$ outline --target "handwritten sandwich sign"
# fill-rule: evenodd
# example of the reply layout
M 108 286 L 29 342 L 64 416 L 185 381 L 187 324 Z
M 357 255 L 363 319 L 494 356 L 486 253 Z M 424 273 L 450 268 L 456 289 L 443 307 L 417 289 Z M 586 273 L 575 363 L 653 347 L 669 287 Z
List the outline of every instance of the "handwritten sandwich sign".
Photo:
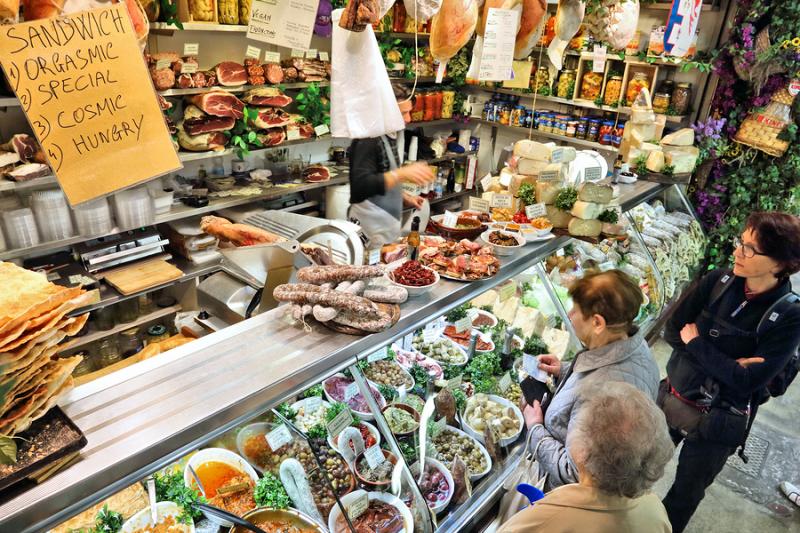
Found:
M 181 163 L 175 151 L 124 4 L 87 11 L 58 18 L 46 19 L 0 27 L 0 63 L 17 96 L 47 159 L 70 203 L 74 205 L 99 197 L 181 168 Z

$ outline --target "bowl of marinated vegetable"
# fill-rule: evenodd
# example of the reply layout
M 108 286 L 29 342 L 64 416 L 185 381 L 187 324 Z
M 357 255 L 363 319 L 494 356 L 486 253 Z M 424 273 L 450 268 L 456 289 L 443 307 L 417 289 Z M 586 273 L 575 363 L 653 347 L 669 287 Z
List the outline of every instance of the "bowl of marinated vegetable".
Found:
M 496 255 L 511 255 L 517 250 L 525 246 L 526 240 L 521 234 L 502 230 L 489 230 L 481 234 L 481 239 L 492 247 Z
M 382 413 L 388 424 L 390 429 L 394 435 L 400 437 L 412 435 L 419 427 L 420 423 L 420 414 L 415 409 L 408 405 L 401 403 L 393 403 L 383 408 Z
M 390 486 L 394 467 L 398 460 L 396 456 L 387 450 L 381 450 L 385 460 L 375 467 L 371 467 L 366 455 L 368 451 L 361 452 L 356 458 L 354 462 L 355 467 L 354 470 L 360 486 L 368 490 L 386 490 Z
M 519 408 L 507 399 L 496 395 L 476 394 L 467 400 L 466 407 L 461 416 L 466 432 L 480 442 L 484 443 L 484 432 L 487 427 L 493 429 L 500 438 L 499 444 L 506 447 L 516 441 L 522 431 L 523 417 Z
M 453 458 L 458 455 L 466 464 L 470 480 L 474 482 L 489 473 L 492 467 L 492 460 L 484 446 L 473 437 L 462 431 L 450 426 L 446 426 L 432 437 L 432 441 L 436 449 L 436 458 L 450 468 Z
M 412 375 L 397 362 L 393 360 L 385 359 L 369 362 L 363 371 L 366 378 L 371 382 L 377 385 L 383 385 L 397 389 L 403 386 L 407 392 L 414 388 L 415 382 Z
M 425 341 L 422 335 L 413 337 L 412 347 L 420 353 L 440 363 L 459 366 L 465 365 L 468 361 L 468 356 L 466 351 L 457 343 L 448 338 L 439 338 L 429 341 Z
M 439 282 L 440 278 L 439 274 L 434 270 L 423 265 L 417 261 L 409 260 L 387 272 L 386 276 L 391 283 L 404 288 L 408 291 L 409 297 L 419 296 L 428 292 Z
M 426 457 L 425 462 L 425 470 L 419 487 L 428 506 L 434 513 L 438 514 L 445 510 L 451 501 L 454 491 L 454 481 L 452 475 L 445 465 L 437 460 L 430 457 Z M 415 478 L 419 477 L 419 463 L 417 462 L 410 468 Z

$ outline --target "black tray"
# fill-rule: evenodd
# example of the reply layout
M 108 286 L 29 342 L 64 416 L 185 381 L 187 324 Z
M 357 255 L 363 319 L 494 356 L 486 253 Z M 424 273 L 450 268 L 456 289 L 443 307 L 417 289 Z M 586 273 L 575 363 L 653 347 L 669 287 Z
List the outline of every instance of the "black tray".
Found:
M 15 441 L 18 447 L 17 458 L 17 463 L 12 465 L 0 465 L 0 491 L 44 469 L 68 455 L 72 454 L 86 446 L 87 442 L 86 436 L 62 410 L 56 406 L 48 411 L 43 417 L 35 421 L 29 429 L 19 434 Z M 33 446 L 37 450 L 48 450 L 45 454 L 39 453 L 29 456 L 28 452 Z

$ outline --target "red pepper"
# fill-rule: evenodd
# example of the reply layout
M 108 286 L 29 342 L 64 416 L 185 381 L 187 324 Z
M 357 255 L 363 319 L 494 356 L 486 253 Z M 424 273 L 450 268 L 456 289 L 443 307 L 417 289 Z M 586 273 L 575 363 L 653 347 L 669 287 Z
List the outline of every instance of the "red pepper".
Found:
M 514 214 L 512 218 L 513 222 L 523 224 L 531 223 L 529 219 L 526 215 L 524 211 L 520 211 L 515 214 Z

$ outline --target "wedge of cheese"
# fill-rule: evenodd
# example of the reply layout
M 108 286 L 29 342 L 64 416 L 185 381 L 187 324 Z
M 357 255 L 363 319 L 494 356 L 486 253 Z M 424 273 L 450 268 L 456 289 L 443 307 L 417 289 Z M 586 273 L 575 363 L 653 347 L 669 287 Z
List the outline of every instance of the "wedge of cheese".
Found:
M 578 200 L 575 203 L 571 211 L 572 216 L 586 220 L 596 219 L 605 209 L 605 205 L 603 204 Z
M 563 187 L 561 182 L 537 181 L 536 184 L 536 203 L 543 203 L 551 206 L 554 202 L 559 190 Z
M 646 168 L 652 172 L 661 172 L 666 164 L 665 160 L 665 156 L 663 151 L 659 150 L 655 151 L 649 153 L 646 163 Z
M 470 302 L 473 307 L 478 308 L 489 306 L 493 308 L 498 299 L 498 295 L 497 291 L 490 289 L 475 298 Z
M 543 161 L 549 163 L 554 162 L 553 155 L 556 151 L 556 158 L 563 157 L 563 151 L 557 151 L 558 149 L 553 142 L 546 144 L 531 140 L 523 139 L 515 143 L 514 150 L 514 155 L 521 158 Z
M 578 200 L 586 202 L 593 202 L 601 204 L 608 204 L 614 196 L 614 192 L 612 187 L 608 185 L 603 185 L 590 182 L 586 182 L 579 187 L 578 194 Z
M 527 183 L 535 186 L 537 183 L 537 179 L 533 176 L 529 176 L 518 174 L 514 174 L 511 179 L 510 184 L 508 188 L 511 195 L 517 196 L 519 189 L 522 184 Z
M 547 327 L 542 334 L 542 338 L 547 346 L 549 353 L 561 359 L 565 356 L 569 348 L 570 336 L 568 332 L 558 329 Z
M 502 302 L 497 299 L 493 307 L 493 312 L 498 319 L 501 319 L 510 324 L 513 323 L 519 307 L 519 297 L 513 296 Z
M 525 306 L 521 306 L 517 311 L 515 319 L 511 328 L 520 328 L 523 338 L 527 338 L 534 334 L 541 336 L 547 324 L 547 321 L 543 314 L 537 309 Z
M 665 153 L 665 161 L 667 165 L 673 165 L 673 173 L 689 173 L 694 170 L 699 153 L 700 152 L 688 151 L 673 151 Z M 698 150 L 694 147 L 685 147 L 688 148 L 694 148 Z
M 661 141 L 661 145 L 684 146 L 693 146 L 695 138 L 694 131 L 690 128 L 683 128 L 663 137 Z
M 568 222 L 568 230 L 571 235 L 578 237 L 597 237 L 601 234 L 603 223 L 595 219 L 586 220 L 574 217 Z
M 552 205 L 546 205 L 546 216 L 551 222 L 555 228 L 567 228 L 571 219 L 573 218 L 570 212 L 564 211 L 561 210 Z
M 563 164 L 559 163 L 549 163 L 537 160 L 524 158 L 520 158 L 517 163 L 517 173 L 519 174 L 531 176 L 539 176 L 543 174 L 548 174 L 557 176 L 560 178 L 563 172 Z

